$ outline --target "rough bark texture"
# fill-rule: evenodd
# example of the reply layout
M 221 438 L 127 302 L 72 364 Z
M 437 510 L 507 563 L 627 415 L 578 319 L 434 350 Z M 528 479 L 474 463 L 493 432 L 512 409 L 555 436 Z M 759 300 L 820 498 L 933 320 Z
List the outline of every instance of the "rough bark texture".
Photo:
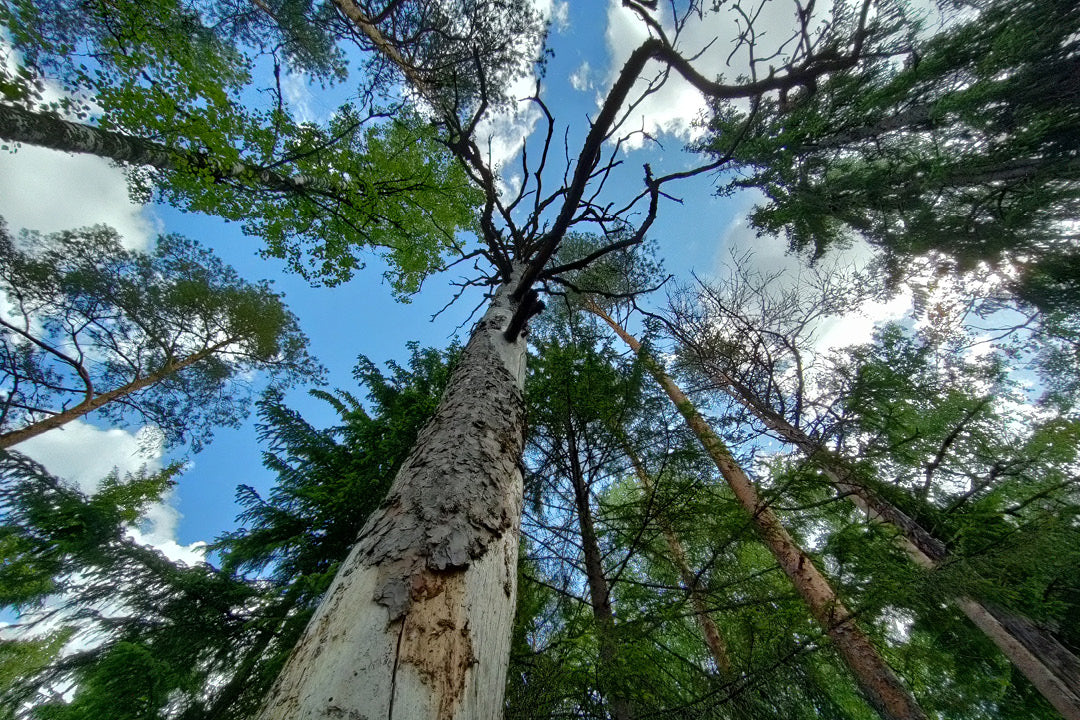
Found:
M 957 606 L 999 649 L 1058 712 L 1069 720 L 1080 720 L 1080 660 L 1049 632 L 1029 619 L 998 608 L 990 609 L 968 596 L 954 599 Z M 808 434 L 759 401 L 751 390 L 727 375 L 712 373 L 733 399 L 748 409 L 770 429 L 786 441 L 794 445 L 815 462 L 838 489 L 845 493 L 851 502 L 876 522 L 890 524 L 898 530 L 897 543 L 917 564 L 928 569 L 934 569 L 949 556 L 946 546 L 905 513 L 854 479 L 842 459 L 826 451 Z
M 276 683 L 259 717 L 263 720 L 365 719 L 486 719 L 500 718 L 516 591 L 516 562 L 522 501 L 521 455 L 524 443 L 523 385 L 525 365 L 525 341 L 506 342 L 501 335 L 515 308 L 508 295 L 513 283 L 502 286 L 470 338 L 438 409 L 398 473 L 384 506 L 369 520 Z
M 678 571 L 682 582 L 694 609 L 695 618 L 701 628 L 704 640 L 719 671 L 725 675 L 731 675 L 732 667 L 726 644 L 723 639 L 716 624 L 710 616 L 699 577 L 690 567 L 685 550 L 679 537 L 665 518 L 661 516 L 658 520 L 668 546 L 672 562 Z M 633 447 L 627 443 L 623 446 L 635 469 L 635 473 L 643 490 L 649 495 L 654 491 L 651 478 Z
M 893 720 L 926 720 L 926 716 L 906 687 L 885 661 L 809 557 L 793 540 L 769 506 L 762 502 L 753 483 L 735 461 L 722 441 L 699 414 L 682 391 L 656 361 L 643 352 L 640 344 L 596 305 L 587 308 L 609 324 L 642 360 L 645 367 L 668 395 L 712 459 L 739 502 L 750 515 L 758 533 L 809 608 L 813 617 L 828 635 L 854 676 L 865 697 L 883 717 Z

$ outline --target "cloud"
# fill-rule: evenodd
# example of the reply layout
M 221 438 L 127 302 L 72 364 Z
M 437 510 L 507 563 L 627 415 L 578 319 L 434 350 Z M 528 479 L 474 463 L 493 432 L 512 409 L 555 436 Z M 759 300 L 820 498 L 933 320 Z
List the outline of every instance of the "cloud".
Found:
M 723 5 L 720 10 L 696 15 L 690 13 L 676 40 L 675 21 L 667 5 L 662 3 L 653 16 L 680 53 L 707 77 L 713 79 L 721 73 L 726 81 L 733 83 L 750 72 L 750 54 L 737 44 L 746 24 L 737 6 Z M 644 99 L 627 119 L 627 130 L 643 130 L 652 135 L 667 134 L 685 141 L 691 141 L 702 132 L 695 122 L 706 113 L 708 105 L 704 97 L 678 74 L 673 72 L 661 88 Z M 756 35 L 755 56 L 760 58 L 773 56 L 767 64 L 781 66 L 796 24 L 797 5 L 792 0 L 775 0 L 758 5 L 754 23 Z M 624 6 L 620 0 L 609 0 L 605 36 L 611 61 L 606 83 L 611 86 L 631 53 L 649 37 L 648 27 L 635 12 Z M 641 79 L 631 92 L 630 99 L 638 97 L 646 89 L 649 79 L 657 77 L 663 67 L 655 62 L 647 65 Z M 823 2 L 816 7 L 817 18 L 829 18 L 832 2 Z M 640 146 L 643 140 L 639 134 L 626 144 L 629 148 Z
M 283 75 L 281 82 L 281 89 L 284 99 L 295 113 L 298 120 L 304 123 L 314 123 L 320 119 L 312 108 L 314 97 L 309 88 L 309 79 L 306 74 L 289 71 Z
M 74 420 L 61 427 L 18 444 L 15 449 L 40 463 L 51 473 L 74 484 L 84 493 L 94 493 L 102 479 L 115 469 L 122 474 L 134 472 L 145 466 L 153 472 L 162 468 L 160 443 L 155 448 L 150 431 L 140 431 L 134 434 L 118 428 L 104 430 L 81 420 Z
M 548 15 L 551 19 L 553 27 L 560 32 L 566 31 L 569 27 L 569 1 L 555 1 L 551 7 Z
M 188 565 L 194 565 L 205 561 L 206 542 L 198 541 L 185 545 L 179 543 L 176 539 L 178 526 L 183 516 L 173 504 L 176 499 L 174 492 L 169 492 L 160 503 L 151 506 L 145 514 L 142 526 L 130 528 L 128 534 L 135 542 L 153 547 L 175 562 L 182 562 Z
M 0 212 L 12 230 L 27 228 L 46 233 L 104 223 L 117 229 L 128 249 L 146 249 L 157 229 L 151 215 L 140 205 L 130 201 L 125 173 L 107 160 L 87 155 L 74 156 L 38 147 L 22 146 L 17 152 L 0 154 Z
M 578 91 L 586 91 L 592 88 L 591 73 L 590 62 L 586 61 L 570 75 L 569 80 L 572 87 Z

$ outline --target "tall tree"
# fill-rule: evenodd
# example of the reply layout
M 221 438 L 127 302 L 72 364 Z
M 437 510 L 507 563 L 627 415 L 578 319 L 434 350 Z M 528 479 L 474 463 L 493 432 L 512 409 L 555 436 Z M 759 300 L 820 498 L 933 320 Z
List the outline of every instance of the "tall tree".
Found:
M 635 715 L 629 691 L 631 683 L 624 670 L 626 659 L 621 657 L 619 631 L 613 606 L 613 574 L 609 570 L 613 555 L 602 548 L 595 499 L 605 483 L 610 483 L 613 456 L 621 452 L 620 444 L 611 429 L 624 422 L 629 408 L 633 407 L 640 382 L 636 377 L 623 378 L 598 354 L 587 347 L 588 337 L 576 337 L 569 343 L 558 337 L 539 342 L 539 357 L 533 366 L 527 388 L 531 402 L 529 408 L 530 450 L 543 459 L 535 475 L 549 475 L 547 483 L 569 483 L 570 506 L 576 517 L 589 603 L 595 623 L 598 642 L 598 686 L 615 720 L 628 720 Z M 631 560 L 629 556 L 614 565 L 615 569 Z M 626 552 L 632 555 L 635 549 L 627 547 Z M 538 476 L 531 482 L 542 482 Z
M 286 385 L 320 370 L 306 352 L 306 339 L 280 297 L 264 283 L 251 285 L 199 244 L 176 235 L 159 237 L 152 254 L 124 250 L 114 230 L 98 227 L 43 236 L 30 234 L 16 240 L 0 225 L 0 290 L 6 299 L 6 314 L 0 317 L 0 383 L 5 393 L 0 405 L 0 448 L 7 448 L 94 412 L 120 423 L 133 416 L 157 427 L 169 445 L 188 440 L 197 448 L 211 435 L 214 426 L 236 424 L 244 414 L 248 372 L 266 372 L 275 383 Z
M 0 603 L 25 609 L 24 624 L 65 621 L 83 637 L 96 632 L 95 641 L 74 653 L 20 669 L 5 700 L 15 709 L 28 698 L 48 717 L 91 718 L 112 706 L 117 717 L 250 718 L 349 549 L 356 532 L 385 495 L 393 474 L 436 404 L 454 353 L 414 349 L 407 368 L 391 363 L 389 378 L 364 357 L 355 371 L 371 402 L 369 411 L 350 393 L 316 391 L 339 415 L 341 425 L 318 430 L 285 405 L 280 393 L 271 392 L 258 404 L 266 466 L 277 473 L 277 485 L 265 499 L 247 485 L 240 488 L 243 527 L 221 538 L 209 549 L 223 560 L 219 569 L 205 562 L 188 568 L 132 541 L 126 530 L 146 504 L 172 482 L 166 477 L 108 478 L 96 493 L 87 495 L 54 478 L 38 466 L 14 454 L 4 456 L 2 494 L 5 522 L 0 528 L 5 563 L 0 578 Z M 50 697 L 49 687 L 74 677 L 77 684 L 74 698 Z M 10 651 L 30 659 L 32 654 L 21 646 Z
M 647 167 L 642 192 L 625 204 L 600 205 L 587 192 L 598 193 L 618 160 L 604 157 L 604 143 L 627 137 L 625 108 L 648 62 L 657 61 L 671 68 L 704 94 L 715 97 L 757 98 L 858 63 L 871 32 L 868 3 L 839 10 L 822 43 L 802 42 L 779 69 L 757 80 L 729 83 L 711 81 L 681 55 L 669 37 L 642 6 L 631 4 L 653 35 L 632 52 L 591 123 L 581 148 L 553 191 L 543 190 L 555 122 L 549 112 L 538 165 L 524 164 L 522 185 L 512 199 L 505 199 L 475 133 L 488 108 L 485 96 L 446 108 L 415 74 L 385 34 L 372 38 L 369 19 L 355 3 L 343 2 L 346 15 L 435 107 L 449 144 L 484 194 L 479 254 L 492 265 L 488 277 L 465 282 L 495 289 L 485 315 L 475 327 L 438 412 L 397 476 L 386 507 L 370 521 L 285 669 L 261 717 L 317 717 L 328 707 L 371 715 L 395 713 L 438 718 L 492 717 L 500 713 L 514 602 L 516 537 L 521 511 L 520 454 L 524 445 L 522 399 L 526 347 L 521 332 L 530 316 L 540 309 L 534 284 L 549 283 L 611 251 L 640 243 L 654 220 L 665 185 L 720 165 L 716 162 L 694 171 L 655 177 Z M 551 262 L 561 242 L 573 225 L 614 231 L 610 243 L 570 267 Z M 809 16 L 804 16 L 794 36 L 808 38 Z
M 897 719 L 926 717 L 910 692 L 885 661 L 819 570 L 810 556 L 797 545 L 768 504 L 762 501 L 757 490 L 720 438 L 704 420 L 687 397 L 657 361 L 630 335 L 594 302 L 589 301 L 586 307 L 610 326 L 642 360 L 646 368 L 671 399 L 699 439 L 755 525 L 761 537 L 807 604 L 816 621 L 823 627 L 859 683 L 868 700 L 884 717 Z
M 733 154 L 744 171 L 729 187 L 757 187 L 767 199 L 752 215 L 754 225 L 763 231 L 786 232 L 794 248 L 811 248 L 816 255 L 856 234 L 885 249 L 892 273 L 901 277 L 913 257 L 932 252 L 949 259 L 942 270 L 975 268 L 981 263 L 1014 270 L 1005 274 L 1014 294 L 1044 310 L 1075 310 L 1078 297 L 1075 219 L 1080 195 L 1080 168 L 1076 160 L 1080 123 L 1080 91 L 1077 54 L 1080 12 L 1071 1 L 988 0 L 974 4 L 973 11 L 958 14 L 943 31 L 910 42 L 903 64 L 887 56 L 840 73 L 776 101 L 788 112 L 758 112 L 750 136 Z M 733 151 L 731 127 L 745 114 L 730 106 L 717 111 L 711 138 L 699 145 L 705 152 L 725 154 Z

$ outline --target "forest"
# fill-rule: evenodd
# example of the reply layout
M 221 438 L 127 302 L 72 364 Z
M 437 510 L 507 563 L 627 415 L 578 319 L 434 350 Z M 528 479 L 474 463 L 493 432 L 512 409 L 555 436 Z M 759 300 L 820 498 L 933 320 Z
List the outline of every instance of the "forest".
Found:
M 316 0 L 0 0 L 0 672 L 0 720 L 521 720 L 542 718 L 776 720 L 1080 720 L 1080 6 L 1069 0 Z M 76 204 L 130 208 L 139 226 L 67 211 Z M 122 198 L 78 195 L 111 181 Z M 178 542 L 174 524 L 205 521 Z

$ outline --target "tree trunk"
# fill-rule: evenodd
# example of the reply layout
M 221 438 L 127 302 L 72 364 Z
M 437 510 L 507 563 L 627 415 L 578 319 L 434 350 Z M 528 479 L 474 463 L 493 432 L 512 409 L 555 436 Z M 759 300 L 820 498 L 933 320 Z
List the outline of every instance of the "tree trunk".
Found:
M 381 509 L 370 518 L 281 673 L 258 717 L 262 720 L 384 719 L 417 720 L 494 720 L 501 717 L 516 590 L 518 537 L 523 498 L 520 460 L 524 444 L 523 388 L 526 357 L 524 338 L 509 343 L 502 335 L 516 307 L 509 297 L 518 277 L 516 271 L 509 282 L 501 286 L 469 340 L 436 412 L 402 466 Z
M 762 502 L 755 487 L 721 440 L 699 414 L 687 397 L 657 362 L 641 349 L 641 344 L 597 306 L 589 304 L 587 308 L 610 325 L 641 359 L 645 367 L 667 394 L 698 438 L 742 506 L 749 513 L 759 535 L 808 606 L 812 615 L 826 633 L 853 674 L 865 697 L 882 716 L 894 720 L 926 720 L 926 716 L 909 691 L 885 661 L 807 554 L 798 546 L 769 506 Z
M 256 184 L 272 191 L 301 194 L 312 191 L 327 193 L 346 194 L 348 189 L 335 183 L 306 176 L 288 176 L 245 162 L 225 163 L 206 154 L 176 149 L 145 139 L 89 125 L 65 120 L 54 114 L 34 112 L 0 103 L 0 139 L 76 154 L 88 154 L 113 160 L 127 165 L 151 167 L 166 171 L 201 171 L 218 180 L 230 180 Z
M 659 516 L 658 521 L 668 547 L 672 562 L 678 571 L 682 582 L 694 609 L 695 618 L 701 629 L 705 643 L 720 673 L 726 676 L 732 674 L 732 667 L 726 645 L 718 628 L 709 613 L 700 579 L 690 566 L 681 541 L 665 517 Z M 635 450 L 625 441 L 623 449 L 630 459 L 640 484 L 645 493 L 651 495 L 653 491 L 652 480 Z
M 574 491 L 591 606 L 598 628 L 600 671 L 599 676 L 603 679 L 611 679 L 618 671 L 618 647 L 615 635 L 615 623 L 612 609 L 609 585 L 603 569 L 601 552 L 592 518 L 589 489 L 580 466 L 576 437 L 572 425 L 568 425 L 567 432 L 570 477 Z M 616 677 L 615 683 L 605 682 L 599 690 L 607 698 L 613 720 L 631 720 L 633 716 L 630 702 L 619 689 L 621 684 Z
M 954 600 L 956 605 L 998 648 L 1058 712 L 1068 720 L 1080 720 L 1080 660 L 1045 629 L 1029 619 L 997 608 L 991 609 L 972 598 L 960 597 Z M 749 410 L 781 438 L 797 447 L 820 468 L 835 486 L 844 493 L 853 504 L 877 522 L 890 524 L 898 530 L 897 543 L 917 564 L 931 570 L 949 557 L 946 546 L 904 512 L 853 478 L 844 460 L 823 448 L 817 441 L 760 400 L 749 388 L 723 373 L 708 371 L 732 398 Z
M 145 376 L 136 379 L 118 388 L 95 395 L 73 407 L 20 429 L 0 434 L 0 450 L 6 449 L 24 441 L 63 426 L 67 423 L 80 418 L 114 401 L 151 386 L 172 374 L 197 363 L 233 341 L 230 339 L 195 353 L 174 363 L 168 363 L 158 370 Z

